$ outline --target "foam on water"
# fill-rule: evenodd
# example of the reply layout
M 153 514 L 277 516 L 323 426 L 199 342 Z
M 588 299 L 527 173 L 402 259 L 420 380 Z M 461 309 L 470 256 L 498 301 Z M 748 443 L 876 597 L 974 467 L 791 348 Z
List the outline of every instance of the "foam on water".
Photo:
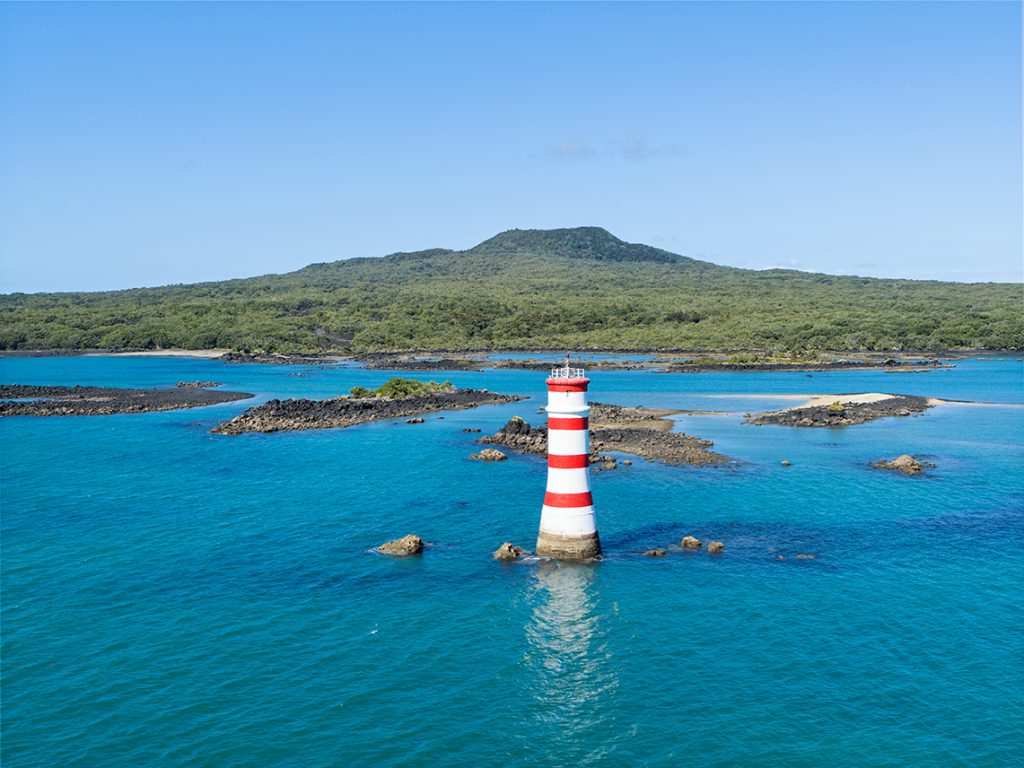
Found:
M 226 437 L 208 431 L 257 400 L 186 411 L 99 417 L 0 420 L 2 491 L 3 762 L 5 766 L 652 765 L 1013 765 L 1024 751 L 1024 611 L 1024 398 L 1021 358 L 1005 357 L 919 374 L 862 372 L 664 375 L 641 371 L 593 372 L 593 399 L 604 402 L 733 412 L 725 416 L 681 415 L 678 426 L 739 461 L 735 467 L 694 470 L 640 461 L 591 478 L 606 557 L 600 564 L 496 563 L 488 555 L 503 540 L 529 545 L 535 537 L 546 472 L 542 458 L 514 455 L 498 465 L 468 461 L 476 436 L 460 431 L 469 425 L 492 433 L 514 414 L 542 423 L 543 373 L 509 370 L 405 375 L 531 396 L 532 401 L 428 416 L 422 425 L 379 423 L 349 429 Z M 231 365 L 205 359 L 97 358 L 3 359 L 0 380 L 13 383 L 150 387 L 199 378 L 269 397 L 324 397 L 385 380 L 390 373 L 351 368 Z M 1000 406 L 948 406 L 840 431 L 744 426 L 741 412 L 789 405 L 766 394 L 884 391 L 1009 404 Z M 923 454 L 939 466 L 926 476 L 910 478 L 869 468 L 870 461 L 903 453 Z M 421 559 L 390 559 L 369 551 L 378 543 L 411 531 L 434 543 Z M 722 557 L 671 549 L 666 558 L 643 558 L 635 553 L 676 542 L 685 532 L 727 543 Z

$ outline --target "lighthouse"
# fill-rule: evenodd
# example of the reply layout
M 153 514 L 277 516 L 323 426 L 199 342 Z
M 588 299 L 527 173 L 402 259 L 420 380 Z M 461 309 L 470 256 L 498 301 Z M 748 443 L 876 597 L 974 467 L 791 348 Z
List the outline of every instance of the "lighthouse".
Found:
M 598 556 L 601 551 L 589 482 L 589 443 L 587 389 L 589 382 L 583 369 L 570 367 L 567 354 L 565 366 L 553 369 L 547 379 L 548 397 L 548 465 L 547 484 L 536 549 L 538 555 L 564 559 L 584 559 Z

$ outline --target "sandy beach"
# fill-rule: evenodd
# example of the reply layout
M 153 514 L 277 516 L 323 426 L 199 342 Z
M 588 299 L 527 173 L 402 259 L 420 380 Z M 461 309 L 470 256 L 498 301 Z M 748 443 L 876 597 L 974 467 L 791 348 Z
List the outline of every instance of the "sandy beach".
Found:
M 106 351 L 88 352 L 80 356 L 89 357 L 93 356 L 114 357 L 177 357 L 210 359 L 219 357 L 230 351 L 226 349 L 194 350 L 172 349 L 164 350 L 150 350 L 115 352 Z

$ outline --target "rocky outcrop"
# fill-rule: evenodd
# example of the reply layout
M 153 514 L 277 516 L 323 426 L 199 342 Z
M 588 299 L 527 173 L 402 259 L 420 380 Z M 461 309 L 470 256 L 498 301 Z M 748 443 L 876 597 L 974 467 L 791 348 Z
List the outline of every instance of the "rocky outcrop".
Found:
M 656 548 L 644 551 L 643 555 L 649 557 L 664 557 L 666 554 L 666 550 L 662 548 Z
M 552 360 L 536 359 L 520 359 L 504 358 L 486 362 L 488 367 L 504 369 L 531 370 L 541 372 L 547 372 L 561 363 Z M 650 363 L 639 361 L 611 360 L 591 360 L 579 359 L 573 361 L 573 365 L 592 371 L 597 370 L 613 371 L 632 370 L 643 370 L 650 366 Z
M 787 467 L 791 466 L 791 462 L 787 459 L 783 459 L 781 462 L 781 466 L 786 467 Z
M 321 357 L 309 354 L 291 354 L 263 353 L 251 354 L 247 352 L 226 352 L 215 359 L 225 362 L 256 362 L 263 366 L 333 366 L 339 361 L 333 357 Z
M 799 427 L 842 427 L 865 423 L 881 418 L 897 416 L 907 416 L 924 411 L 931 406 L 927 398 L 916 396 L 894 395 L 885 399 L 872 402 L 843 402 L 841 397 L 833 404 L 794 408 L 764 413 L 746 419 L 744 423 L 758 425 L 772 424 Z
M 894 471 L 908 475 L 912 475 L 923 474 L 925 469 L 930 468 L 934 468 L 936 464 L 925 461 L 921 461 L 910 455 L 905 454 L 890 460 L 883 460 L 873 463 L 872 467 Z
M 421 537 L 411 534 L 401 538 L 386 542 L 378 547 L 377 551 L 383 554 L 394 556 L 404 556 L 417 555 L 422 553 L 424 548 L 424 543 Z
M 707 550 L 709 554 L 719 554 L 724 552 L 725 548 L 723 543 L 718 541 L 709 541 L 708 543 Z
M 417 424 L 424 423 L 424 418 L 420 417 L 415 417 L 404 420 L 406 424 Z
M 687 535 L 682 538 L 680 544 L 683 549 L 698 550 L 702 548 L 703 542 L 695 537 Z
M 836 370 L 876 370 L 912 372 L 928 371 L 938 368 L 950 368 L 955 366 L 935 359 L 898 360 L 894 358 L 888 358 L 883 360 L 873 359 L 850 360 L 773 362 L 769 361 L 742 363 L 725 360 L 693 362 L 689 361 L 669 362 L 660 372 L 669 373 L 744 372 L 820 372 Z
M 176 387 L 183 388 L 210 388 L 222 386 L 222 382 L 210 381 L 181 381 L 176 384 Z
M 506 541 L 492 554 L 493 558 L 498 560 L 509 561 L 518 559 L 528 554 L 526 550 L 520 547 L 514 545 Z
M 104 415 L 151 412 L 192 408 L 247 399 L 255 396 L 248 393 L 189 388 L 147 389 L 132 389 L 74 386 L 0 385 L 0 416 L 59 416 Z
M 353 355 L 352 359 L 362 364 L 364 368 L 375 370 L 428 371 L 473 371 L 480 370 L 486 362 L 481 358 L 470 358 L 462 356 L 448 356 L 439 354 L 394 353 L 383 352 L 369 352 Z
M 477 453 L 471 454 L 469 458 L 475 460 L 486 462 L 495 462 L 507 460 L 507 455 L 502 452 L 492 448 L 486 448 Z
M 378 420 L 401 418 L 429 412 L 466 409 L 483 405 L 511 403 L 524 398 L 504 395 L 483 390 L 463 389 L 396 399 L 375 397 L 361 398 L 342 397 L 319 401 L 304 399 L 276 400 L 248 409 L 233 419 L 213 429 L 214 433 L 233 435 L 249 432 L 269 432 L 312 429 L 343 428 Z
M 668 463 L 701 466 L 725 463 L 730 459 L 708 450 L 714 443 L 670 430 L 674 424 L 664 417 L 673 412 L 638 408 L 630 408 L 594 403 L 590 415 L 591 462 L 599 464 L 599 469 L 615 469 L 617 465 L 613 457 L 603 454 L 607 451 L 626 453 Z M 517 415 L 495 434 L 481 438 L 480 443 L 500 445 L 520 452 L 545 455 L 547 451 L 547 429 L 532 426 Z
M 480 438 L 479 443 L 501 445 L 523 453 L 546 454 L 547 450 L 547 434 L 545 429 L 533 427 L 518 416 L 513 416 L 496 434 Z

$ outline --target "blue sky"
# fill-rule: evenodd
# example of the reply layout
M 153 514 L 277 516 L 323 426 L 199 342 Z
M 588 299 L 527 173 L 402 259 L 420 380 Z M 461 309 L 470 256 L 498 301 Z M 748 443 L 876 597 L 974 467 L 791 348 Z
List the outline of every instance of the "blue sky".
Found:
M 0 12 L 0 291 L 93 290 L 218 279 L 292 270 L 313 262 L 433 247 L 466 248 L 504 229 L 599 225 L 624 238 L 722 264 L 931 279 L 1019 281 L 1023 278 L 1021 209 L 1021 6 L 1017 3 L 644 3 L 640 4 L 4 3 Z

